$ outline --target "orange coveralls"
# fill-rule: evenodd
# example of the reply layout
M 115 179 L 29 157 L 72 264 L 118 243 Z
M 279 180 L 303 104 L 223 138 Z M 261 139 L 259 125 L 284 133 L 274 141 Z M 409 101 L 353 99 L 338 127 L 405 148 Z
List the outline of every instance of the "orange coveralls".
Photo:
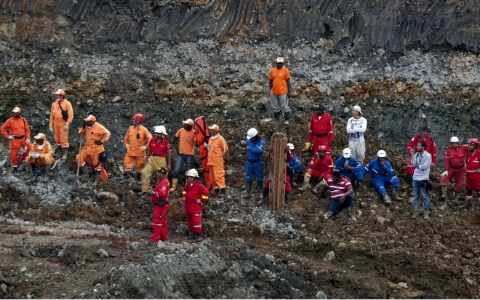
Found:
M 142 125 L 137 125 L 139 126 L 131 125 L 127 131 L 124 140 L 125 145 L 129 144 L 130 146 L 129 150 L 128 150 L 124 159 L 124 168 L 125 172 L 131 172 L 134 161 L 136 164 L 136 173 L 139 174 L 142 172 L 145 162 L 146 150 L 142 151 L 138 148 L 141 146 L 147 146 L 152 136 L 146 127 Z
M 32 148 L 31 144 L 26 145 L 25 141 L 30 139 L 30 130 L 27 122 L 25 118 L 21 117 L 17 119 L 11 116 L 1 127 L 1 132 L 4 137 L 8 139 L 9 135 L 13 135 L 15 138 L 9 141 L 8 145 L 11 150 L 10 153 L 11 167 L 18 167 L 18 154 L 21 148 L 27 146 L 27 153 Z
M 42 149 L 39 148 L 40 145 L 34 142 L 30 153 L 25 160 L 26 164 L 36 164 L 39 166 L 52 165 L 56 161 L 53 157 L 53 153 L 51 144 L 49 142 L 45 140 Z M 32 155 L 33 152 L 37 152 L 40 156 L 37 158 L 33 158 Z
M 224 156 L 228 153 L 229 149 L 227 144 L 224 138 L 219 134 L 214 137 L 210 137 L 208 144 L 208 162 L 212 187 L 214 189 L 222 189 L 226 188 L 225 178 L 224 161 Z
M 111 135 L 110 131 L 108 130 L 102 125 L 96 122 L 92 126 L 91 128 L 86 127 L 80 130 L 79 132 L 81 135 L 86 137 L 86 143 L 82 150 L 80 154 L 80 166 L 84 165 L 86 160 L 90 157 L 92 161 L 93 166 L 95 171 L 101 171 L 102 167 L 99 160 L 99 154 L 105 151 L 103 144 L 108 141 Z M 103 143 L 100 145 L 96 145 L 94 142 L 98 140 Z M 78 162 L 78 156 L 77 159 Z
M 64 99 L 60 102 L 56 101 L 52 104 L 51 109 L 50 115 L 49 128 L 53 128 L 54 137 L 55 143 L 63 148 L 69 148 L 68 135 L 69 131 L 64 129 L 65 124 L 69 126 L 72 122 L 74 117 L 72 105 L 67 99 Z M 59 104 L 61 105 L 63 110 L 68 112 L 68 119 L 64 120 L 62 116 L 62 112 L 59 106 Z

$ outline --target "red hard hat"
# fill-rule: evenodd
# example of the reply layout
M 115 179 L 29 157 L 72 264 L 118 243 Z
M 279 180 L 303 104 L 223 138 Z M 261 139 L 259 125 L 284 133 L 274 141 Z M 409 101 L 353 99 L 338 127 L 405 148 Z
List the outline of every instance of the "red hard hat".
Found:
M 479 144 L 479 140 L 476 138 L 472 138 L 468 140 L 468 144 Z
M 325 145 L 319 145 L 317 149 L 317 152 L 322 151 L 326 151 L 327 149 Z
M 144 116 L 142 114 L 138 113 L 134 115 L 133 118 L 135 120 L 139 122 L 144 122 Z

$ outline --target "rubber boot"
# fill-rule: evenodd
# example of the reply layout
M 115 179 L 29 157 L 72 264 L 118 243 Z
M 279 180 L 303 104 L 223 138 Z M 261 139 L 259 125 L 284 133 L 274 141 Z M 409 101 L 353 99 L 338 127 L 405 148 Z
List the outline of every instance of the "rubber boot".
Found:
M 313 193 L 316 194 L 318 193 L 325 184 L 325 183 L 322 179 L 312 190 Z
M 202 234 L 200 233 L 195 233 L 195 241 L 198 242 L 202 240 Z
M 24 180 L 30 180 L 32 177 L 32 165 L 30 164 L 26 164 L 26 173 L 27 173 L 25 177 L 24 176 Z
M 227 189 L 224 188 L 220 189 L 219 196 L 219 197 L 224 198 L 226 195 L 226 190 Z
M 61 159 L 66 160 L 67 158 L 68 152 L 68 148 L 62 148 L 62 154 L 63 154 L 61 158 Z
M 189 234 L 187 238 L 188 239 L 195 239 L 196 238 L 196 234 L 192 232 L 189 232 Z
M 284 116 L 285 120 L 284 124 L 287 125 L 289 125 L 290 113 L 288 112 L 284 112 Z
M 263 195 L 263 182 L 257 182 L 257 191 L 259 196 L 259 200 L 262 200 L 264 198 Z
M 130 179 L 130 172 L 124 172 L 123 175 L 124 179 Z
M 245 193 L 242 197 L 242 198 L 247 199 L 249 199 L 251 195 L 252 183 L 253 182 L 246 182 L 246 189 Z
M 448 201 L 449 200 L 448 197 L 447 186 L 442 186 L 441 189 L 441 197 L 445 199 L 444 200 Z
M 333 215 L 333 212 L 329 211 L 327 211 L 324 215 L 324 219 L 327 220 Z
M 388 206 L 389 205 L 391 205 L 391 201 L 388 195 L 389 194 L 385 194 L 381 196 L 383 197 L 382 198 L 384 202 L 384 204 Z
M 299 174 L 300 173 L 294 173 L 291 180 L 291 184 L 293 187 L 297 187 L 298 186 L 297 182 Z
M 418 206 L 414 206 L 414 209 L 411 219 L 413 219 L 417 218 L 418 214 L 419 214 L 418 211 L 419 210 Z
M 290 192 L 286 192 L 285 194 L 284 203 L 285 208 L 290 202 Z
M 304 192 L 303 191 L 307 190 L 310 186 L 309 182 L 311 177 L 310 175 L 306 174 L 304 177 L 304 181 L 302 187 L 297 190 Z
M 399 197 L 399 187 L 394 187 L 392 190 L 392 197 L 394 201 L 402 201 L 403 199 Z
M 424 215 L 423 216 L 424 220 L 428 220 L 429 216 L 429 211 L 424 211 Z
M 263 188 L 263 193 L 262 197 L 257 203 L 257 205 L 259 205 L 263 203 L 265 201 L 266 201 L 269 195 L 269 188 Z
M 353 221 L 357 221 L 355 214 L 355 204 L 352 204 L 348 207 L 350 208 L 350 212 L 351 220 Z
M 279 121 L 279 119 L 281 112 L 275 112 L 274 115 L 274 119 L 275 121 Z
M 461 207 L 464 209 L 468 209 L 472 206 L 471 202 L 471 198 L 470 200 L 466 200 L 464 205 Z
M 50 180 L 50 175 L 52 167 L 52 165 L 45 165 L 45 176 L 43 181 L 46 183 L 47 182 Z
M 460 193 L 455 191 L 454 194 L 454 199 L 452 200 L 457 201 L 459 200 Z
M 138 182 L 142 181 L 141 180 L 141 173 L 137 173 L 136 176 L 137 183 Z
M 81 168 L 83 175 L 87 176 L 88 178 L 90 175 L 90 170 L 91 170 L 90 166 L 89 166 L 86 164 L 84 164 Z
M 175 192 L 178 182 L 178 180 L 179 179 L 175 178 L 173 179 L 172 180 L 172 185 L 170 191 L 171 192 Z
M 13 167 L 12 173 L 18 173 L 18 165 L 17 167 Z
M 93 185 L 97 185 L 99 183 L 100 179 L 100 172 L 102 171 L 95 171 L 95 180 L 93 184 Z

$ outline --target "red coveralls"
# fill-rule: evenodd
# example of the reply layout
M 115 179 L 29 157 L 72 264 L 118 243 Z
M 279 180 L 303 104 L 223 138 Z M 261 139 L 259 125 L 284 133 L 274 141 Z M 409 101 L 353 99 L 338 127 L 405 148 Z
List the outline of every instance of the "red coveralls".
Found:
M 285 191 L 285 193 L 290 193 L 292 189 L 291 184 L 291 180 L 289 175 L 287 171 L 286 174 Z M 269 189 L 270 181 L 270 174 L 267 176 L 267 180 L 265 181 L 264 188 L 265 188 Z
M 473 190 L 477 191 L 477 196 L 480 202 L 480 174 L 476 173 L 476 169 L 480 169 L 480 154 L 479 150 L 475 149 L 474 152 L 467 151 L 467 158 L 466 167 L 467 171 L 466 178 L 466 188 L 467 190 L 466 195 L 466 199 L 470 202 L 473 196 Z
M 319 145 L 325 145 L 327 149 L 327 154 L 330 154 L 331 150 L 329 143 L 334 142 L 334 135 L 332 119 L 330 115 L 325 112 L 320 117 L 316 114 L 312 115 L 308 135 L 308 139 L 311 143 L 313 140 L 313 148 L 315 152 Z
M 466 145 L 462 146 L 459 146 L 456 150 L 450 146 L 445 149 L 444 156 L 444 162 L 445 170 L 448 171 L 448 175 L 440 177 L 440 182 L 442 186 L 447 186 L 450 182 L 453 177 L 455 178 L 455 192 L 460 192 L 463 187 L 465 183 L 465 159 L 468 151 Z
M 197 180 L 196 180 L 191 183 L 187 182 L 185 186 L 182 194 L 185 201 L 185 210 L 187 218 L 187 222 L 189 227 L 189 231 L 195 233 L 202 234 L 202 227 L 201 223 L 202 217 L 202 204 L 208 200 L 209 196 L 209 192 L 207 188 Z M 200 200 L 201 203 L 197 203 L 196 200 Z
M 426 144 L 426 149 L 424 150 L 431 154 L 432 158 L 432 163 L 435 164 L 437 163 L 437 148 L 435 142 L 431 137 L 429 138 L 423 139 L 425 138 L 421 135 L 415 135 L 409 142 L 407 145 L 407 151 L 409 155 L 410 156 L 414 155 L 416 151 L 416 144 L 421 141 L 425 140 Z
M 21 117 L 17 119 L 11 116 L 1 127 L 1 132 L 4 137 L 8 139 L 10 135 L 14 136 L 14 139 L 10 140 L 8 145 L 11 150 L 10 153 L 10 167 L 18 167 L 18 154 L 21 148 L 27 146 L 27 153 L 31 150 L 32 145 L 29 142 L 28 146 L 25 142 L 26 140 L 30 140 L 30 130 L 27 122 L 25 118 Z
M 310 175 L 310 177 L 316 179 L 322 176 L 325 181 L 331 178 L 331 174 L 333 171 L 333 159 L 328 155 L 326 155 L 322 158 L 315 155 L 312 159 L 311 164 L 310 162 L 309 168 L 306 172 L 306 174 Z
M 168 240 L 168 226 L 167 222 L 168 204 L 168 199 L 170 188 L 170 184 L 167 178 L 165 177 L 158 183 L 154 190 L 154 193 L 151 198 L 154 205 L 153 209 L 152 228 L 152 234 L 150 240 L 153 242 L 158 242 L 159 240 L 166 241 Z M 159 206 L 163 204 L 162 202 L 166 203 L 163 206 Z

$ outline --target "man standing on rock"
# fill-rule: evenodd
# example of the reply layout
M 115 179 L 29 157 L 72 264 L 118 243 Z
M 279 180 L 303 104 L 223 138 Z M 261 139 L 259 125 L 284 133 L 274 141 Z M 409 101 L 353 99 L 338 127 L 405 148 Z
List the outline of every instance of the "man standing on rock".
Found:
M 196 134 L 194 129 L 193 131 L 194 122 L 192 119 L 188 119 L 182 122 L 184 127 L 178 130 L 174 137 L 174 143 L 177 149 L 178 153 L 177 159 L 175 163 L 175 167 L 172 176 L 172 186 L 170 192 L 174 192 L 177 186 L 178 182 L 178 178 L 181 170 L 185 164 L 186 166 L 186 170 L 189 170 L 193 168 L 194 156 L 194 147 L 196 139 L 195 136 Z
M 308 189 L 310 185 L 309 184 L 311 178 L 318 179 L 318 183 L 315 187 L 313 192 L 317 193 L 318 191 L 331 176 L 333 169 L 333 162 L 332 158 L 328 155 L 326 155 L 326 145 L 321 145 L 317 147 L 317 151 L 314 156 L 304 177 L 304 181 L 302 186 L 298 191 L 304 191 Z
M 327 154 L 330 155 L 331 149 L 331 145 L 334 140 L 334 132 L 332 120 L 331 116 L 325 112 L 325 106 L 321 105 L 314 105 L 313 110 L 314 108 L 315 112 L 312 116 L 310 122 L 308 137 L 308 141 L 305 145 L 305 148 L 301 151 L 309 151 L 311 147 L 313 141 L 313 148 L 315 152 L 319 145 L 325 145 Z
M 414 136 L 410 141 L 407 146 L 408 155 L 412 158 L 416 151 L 415 147 L 416 147 L 419 141 L 425 141 L 426 143 L 426 147 L 425 151 L 426 151 L 431 154 L 432 160 L 432 166 L 436 166 L 435 165 L 437 161 L 437 149 L 436 144 L 432 137 L 431 136 L 431 129 L 429 126 L 425 126 L 423 129 L 421 134 L 417 135 Z
M 464 208 L 468 209 L 471 205 L 474 190 L 476 191 L 478 199 L 478 204 L 480 207 L 480 151 L 477 149 L 480 145 L 480 141 L 476 138 L 472 138 L 468 140 L 467 149 L 468 149 L 466 163 L 466 203 Z
M 46 139 L 46 134 L 40 133 L 34 136 L 35 141 L 32 146 L 32 149 L 29 156 L 25 159 L 27 175 L 23 178 L 26 180 L 30 180 L 32 177 L 32 166 L 34 165 L 38 167 L 45 167 L 45 173 L 44 182 L 48 182 L 50 177 L 50 173 L 55 160 L 53 156 L 52 146 Z
M 288 69 L 284 65 L 284 58 L 278 57 L 276 60 L 276 67 L 272 68 L 269 75 L 269 79 L 270 97 L 272 105 L 274 112 L 274 117 L 275 121 L 278 121 L 282 110 L 284 115 L 285 120 L 285 124 L 289 124 L 289 112 L 288 101 L 291 93 L 290 80 L 290 73 Z
M 352 155 L 358 160 L 360 164 L 363 164 L 363 160 L 365 159 L 365 144 L 364 133 L 367 128 L 367 121 L 362 115 L 361 108 L 358 106 L 354 106 L 352 112 L 352 117 L 348 119 L 346 129 L 349 136 L 348 148 L 352 151 Z
M 198 180 L 198 172 L 194 169 L 189 169 L 186 174 L 187 178 L 187 182 L 183 190 L 182 196 L 185 202 L 185 209 L 189 230 L 189 234 L 188 239 L 194 239 L 199 242 L 202 238 L 202 223 L 201 225 L 202 217 L 202 205 L 208 200 L 209 196 L 209 192 L 207 188 Z
M 79 129 L 78 134 L 86 137 L 86 142 L 80 153 L 80 157 L 76 159 L 78 164 L 79 163 L 82 169 L 83 174 L 89 174 L 90 167 L 86 163 L 87 159 L 91 159 L 92 167 L 95 173 L 95 184 L 99 183 L 100 177 L 100 173 L 102 169 L 100 158 L 101 153 L 105 152 L 104 143 L 108 141 L 111 135 L 110 131 L 108 130 L 101 124 L 96 122 L 96 116 L 90 115 L 84 119 L 84 123 L 83 127 Z
M 393 189 L 393 199 L 397 201 L 401 201 L 398 194 L 399 190 L 400 183 L 398 177 L 395 176 L 394 171 L 390 163 L 386 159 L 386 152 L 383 150 L 379 150 L 377 153 L 377 158 L 370 161 L 365 168 L 368 171 L 370 171 L 372 178 L 372 183 L 384 201 L 385 205 L 391 205 L 391 201 L 386 190 L 386 186 L 391 185 Z
M 157 243 L 157 247 L 161 248 L 165 246 L 165 243 L 168 239 L 168 226 L 167 221 L 170 184 L 167 178 L 167 172 L 168 174 L 167 168 L 161 167 L 156 170 L 158 183 L 155 188 L 155 189 L 149 192 L 152 196 L 151 197 L 154 207 L 153 206 L 152 229 L 152 233 L 150 241 Z
M 427 145 L 426 141 L 422 140 L 417 143 L 416 153 L 412 157 L 412 167 L 415 168 L 412 180 L 412 185 L 414 192 L 414 212 L 412 216 L 412 219 L 416 218 L 418 215 L 420 196 L 420 192 L 422 194 L 423 198 L 424 220 L 428 219 L 429 215 L 430 203 L 430 198 L 427 189 L 427 182 L 429 178 L 429 174 L 432 161 L 432 157 L 430 153 L 426 151 Z
M 69 146 L 68 136 L 70 124 L 72 123 L 74 116 L 73 109 L 71 104 L 68 100 L 64 98 L 65 94 L 64 90 L 60 89 L 54 93 L 56 100 L 51 107 L 50 115 L 49 130 L 54 134 L 54 138 L 56 147 L 61 147 L 62 151 L 62 155 L 61 159 L 66 160 Z
M 143 168 L 141 177 L 142 183 L 142 192 L 144 195 L 151 190 L 150 183 L 150 179 L 156 170 L 162 168 L 166 168 L 169 172 L 171 169 L 171 152 L 169 142 L 166 138 L 167 134 L 165 126 L 154 126 L 154 137 L 149 141 L 146 159 L 147 159 L 147 162 L 144 168 Z
M 30 139 L 30 131 L 28 123 L 26 119 L 21 116 L 21 110 L 19 107 L 15 107 L 12 111 L 12 117 L 7 120 L 1 127 L 1 132 L 4 137 L 9 140 L 10 156 L 10 167 L 13 168 L 13 173 L 18 172 L 18 154 L 21 148 L 27 146 L 27 152 L 29 152 L 31 148 Z
M 208 151 L 208 162 L 212 187 L 215 191 L 215 195 L 219 195 L 221 197 L 225 197 L 226 193 L 225 171 L 224 166 L 224 158 L 227 154 L 229 150 L 228 146 L 225 140 L 219 133 L 219 126 L 215 124 L 208 127 L 210 135 L 208 143 L 203 144 Z
M 127 150 L 124 160 L 124 178 L 126 179 L 130 178 L 130 174 L 132 170 L 133 165 L 134 161 L 136 165 L 136 180 L 140 181 L 142 172 L 145 162 L 146 151 L 148 147 L 147 146 L 149 142 L 152 137 L 150 133 L 147 128 L 142 125 L 144 121 L 144 115 L 138 113 L 133 116 L 132 121 L 133 125 L 129 127 L 125 136 L 124 140 L 124 144 Z
M 265 149 L 265 141 L 259 137 L 258 132 L 255 128 L 250 128 L 247 133 L 247 140 L 241 140 L 240 145 L 246 149 L 247 153 L 247 161 L 245 162 L 246 180 L 246 192 L 243 198 L 250 198 L 253 180 L 256 179 L 257 185 L 257 189 L 259 196 L 259 200 L 263 198 L 262 191 L 263 193 L 264 166 L 262 159 L 263 153 Z
M 457 201 L 465 183 L 465 159 L 466 159 L 468 150 L 466 145 L 460 146 L 458 137 L 451 137 L 450 142 L 450 146 L 445 149 L 444 156 L 444 162 L 445 170 L 440 177 L 440 182 L 441 186 L 442 196 L 445 200 L 448 200 L 448 194 L 447 189 L 449 184 L 453 178 L 455 179 L 454 196 L 454 200 Z

